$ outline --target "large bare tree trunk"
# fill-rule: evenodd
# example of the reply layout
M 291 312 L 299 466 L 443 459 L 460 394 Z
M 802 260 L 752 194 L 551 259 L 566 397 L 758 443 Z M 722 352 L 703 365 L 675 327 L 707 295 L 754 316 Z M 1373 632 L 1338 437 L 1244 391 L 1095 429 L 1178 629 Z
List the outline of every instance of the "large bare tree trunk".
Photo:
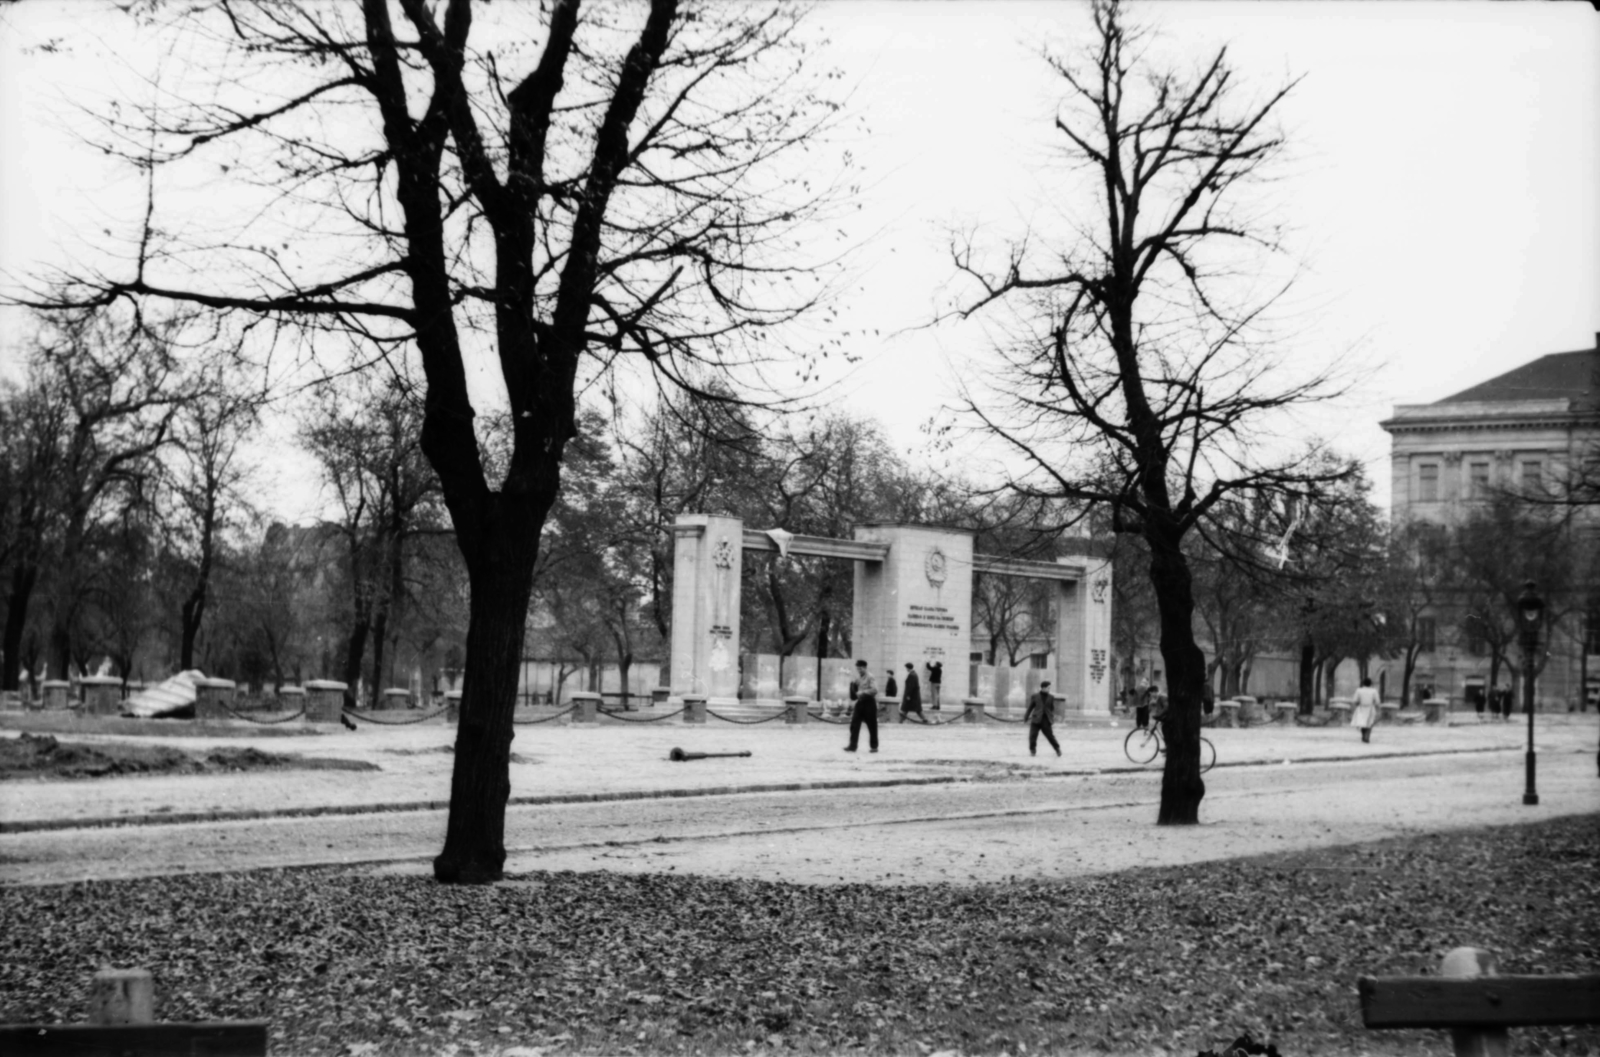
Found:
M 1167 747 L 1157 825 L 1193 825 L 1199 823 L 1199 806 L 1206 792 L 1201 774 L 1200 733 L 1203 691 L 1206 674 L 1206 658 L 1194 640 L 1192 582 L 1190 569 L 1177 541 L 1151 537 L 1151 578 L 1155 589 L 1160 620 L 1162 657 L 1166 666 L 1169 706 L 1162 724 Z
M 505 859 L 504 822 L 509 792 L 509 755 L 514 732 L 513 721 L 533 567 L 537 557 L 540 525 L 526 525 L 506 516 L 508 503 L 492 498 L 486 523 L 478 536 L 480 553 L 469 561 L 470 611 L 464 681 L 451 787 L 449 818 L 444 848 L 434 861 L 434 877 L 445 883 L 490 883 L 501 878 Z
M 29 604 L 38 573 L 38 567 L 20 562 L 12 569 L 11 588 L 7 598 L 6 619 L 3 636 L 3 667 L 0 671 L 0 689 L 15 691 L 19 689 L 23 632 Z

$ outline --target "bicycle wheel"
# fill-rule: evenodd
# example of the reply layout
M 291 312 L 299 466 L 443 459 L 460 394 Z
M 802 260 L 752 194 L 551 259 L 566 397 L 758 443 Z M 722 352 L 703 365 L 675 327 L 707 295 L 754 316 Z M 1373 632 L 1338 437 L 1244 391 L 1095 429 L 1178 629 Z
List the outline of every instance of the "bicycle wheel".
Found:
M 1161 749 L 1160 740 L 1153 728 L 1149 729 L 1134 728 L 1125 739 L 1124 747 L 1126 756 L 1133 762 L 1139 764 L 1147 764 L 1154 760 Z
M 1201 761 L 1201 772 L 1204 773 L 1210 770 L 1216 763 L 1216 751 L 1212 743 L 1202 735 L 1200 739 Z

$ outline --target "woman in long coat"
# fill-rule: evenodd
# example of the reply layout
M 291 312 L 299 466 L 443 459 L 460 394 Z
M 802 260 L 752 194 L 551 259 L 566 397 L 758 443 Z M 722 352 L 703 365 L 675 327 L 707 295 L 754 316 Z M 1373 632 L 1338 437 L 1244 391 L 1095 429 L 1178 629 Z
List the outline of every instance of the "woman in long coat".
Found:
M 1372 686 L 1370 678 L 1363 678 L 1360 687 L 1354 696 L 1351 718 L 1351 724 L 1360 728 L 1363 742 L 1370 742 L 1370 732 L 1377 719 L 1379 699 L 1378 693 Z

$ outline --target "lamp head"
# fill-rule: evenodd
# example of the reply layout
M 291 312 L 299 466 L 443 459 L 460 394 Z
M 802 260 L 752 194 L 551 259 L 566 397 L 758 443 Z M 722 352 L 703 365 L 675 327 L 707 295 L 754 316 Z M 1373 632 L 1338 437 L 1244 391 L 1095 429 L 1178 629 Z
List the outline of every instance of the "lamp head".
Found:
M 1525 583 L 1524 589 L 1517 600 L 1516 606 L 1519 618 L 1524 628 L 1532 629 L 1538 627 L 1541 620 L 1544 607 L 1544 602 L 1537 592 L 1534 581 L 1530 580 Z

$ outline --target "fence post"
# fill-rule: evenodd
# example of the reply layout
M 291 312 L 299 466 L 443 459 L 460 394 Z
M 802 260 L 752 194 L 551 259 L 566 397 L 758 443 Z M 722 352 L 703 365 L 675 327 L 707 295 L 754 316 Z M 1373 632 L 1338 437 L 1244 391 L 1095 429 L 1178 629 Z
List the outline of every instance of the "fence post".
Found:
M 152 973 L 145 969 L 120 969 L 108 968 L 97 971 L 93 976 L 89 1001 L 89 1023 L 101 1026 L 154 1023 L 154 990 Z
M 598 707 L 602 699 L 599 693 L 587 691 L 575 691 L 570 696 L 570 700 L 574 708 L 572 723 L 597 723 L 598 713 Z
M 345 694 L 348 688 L 344 682 L 332 680 L 308 680 L 303 685 L 306 695 L 306 713 L 304 718 L 310 722 L 339 723 L 344 708 Z
M 683 717 L 685 723 L 703 724 L 707 722 L 706 710 L 707 704 L 707 697 L 703 694 L 684 694 L 684 708 Z
M 805 724 L 809 718 L 808 706 L 810 702 L 808 697 L 801 695 L 792 695 L 784 697 L 785 709 L 785 724 Z
M 60 680 L 45 680 L 40 684 L 42 707 L 47 710 L 64 710 L 69 708 L 69 696 L 71 685 L 68 681 Z
M 1508 1057 L 1510 1051 L 1508 1030 L 1503 1028 L 1451 1028 L 1455 1057 Z M 1497 960 L 1492 952 L 1480 948 L 1460 947 L 1449 951 L 1442 960 L 1441 976 L 1447 978 L 1471 978 L 1497 975 Z
M 968 697 L 962 701 L 964 708 L 963 721 L 967 723 L 980 723 L 983 719 L 987 703 L 985 699 Z

